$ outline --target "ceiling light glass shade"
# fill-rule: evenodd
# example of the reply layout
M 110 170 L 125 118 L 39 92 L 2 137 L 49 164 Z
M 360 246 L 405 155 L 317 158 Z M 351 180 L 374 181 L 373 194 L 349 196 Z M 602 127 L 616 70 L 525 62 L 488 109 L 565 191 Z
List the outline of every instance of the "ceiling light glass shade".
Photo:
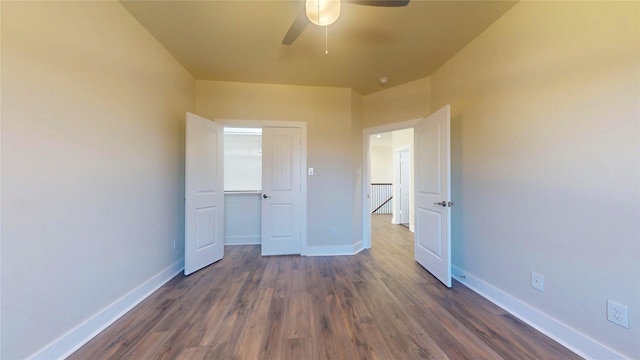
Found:
M 338 18 L 340 14 L 340 0 L 306 0 L 306 14 L 308 18 L 313 24 L 321 26 L 326 26 L 334 23 Z

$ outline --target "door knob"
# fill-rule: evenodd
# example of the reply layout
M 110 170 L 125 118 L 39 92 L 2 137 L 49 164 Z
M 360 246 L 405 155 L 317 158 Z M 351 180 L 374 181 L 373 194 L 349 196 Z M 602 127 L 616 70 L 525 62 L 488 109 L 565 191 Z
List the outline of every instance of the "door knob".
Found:
M 266 195 L 268 194 L 263 194 L 263 198 L 266 199 L 272 197 L 268 195 Z
M 438 205 L 445 207 L 447 206 L 447 202 L 446 201 L 442 201 L 440 202 L 436 202 L 433 204 Z

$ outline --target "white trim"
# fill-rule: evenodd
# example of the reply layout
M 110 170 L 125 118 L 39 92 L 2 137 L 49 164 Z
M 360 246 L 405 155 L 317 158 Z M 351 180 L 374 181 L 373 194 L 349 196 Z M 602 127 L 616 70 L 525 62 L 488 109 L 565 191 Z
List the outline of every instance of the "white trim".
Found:
M 363 137 L 363 152 L 362 175 L 362 213 L 363 217 L 362 226 L 362 238 L 363 248 L 367 249 L 371 249 L 371 217 L 370 194 L 370 166 L 370 136 L 374 134 L 413 128 L 417 122 L 423 118 L 419 118 L 417 119 L 409 120 L 385 125 L 362 129 Z
M 298 121 L 281 121 L 259 120 L 218 119 L 214 120 L 224 125 L 229 125 L 233 127 L 250 127 L 254 128 L 271 127 L 300 128 L 301 134 L 301 199 L 300 217 L 301 241 L 300 247 L 301 251 L 307 247 L 307 160 L 307 123 Z
M 352 245 L 323 246 L 312 246 L 303 248 L 303 252 L 302 255 L 307 256 L 333 256 L 350 255 L 354 255 L 358 253 L 364 249 L 362 240 Z
M 479 278 L 455 266 L 452 266 L 452 274 L 454 278 L 472 290 L 508 312 L 580 356 L 586 359 L 626 359 L 626 357 L 612 349 L 563 323 L 549 315 L 510 295 Z
M 63 359 L 69 356 L 78 349 L 145 299 L 175 276 L 183 271 L 184 267 L 184 258 L 183 258 L 171 265 L 109 305 L 91 317 L 37 352 L 27 359 Z

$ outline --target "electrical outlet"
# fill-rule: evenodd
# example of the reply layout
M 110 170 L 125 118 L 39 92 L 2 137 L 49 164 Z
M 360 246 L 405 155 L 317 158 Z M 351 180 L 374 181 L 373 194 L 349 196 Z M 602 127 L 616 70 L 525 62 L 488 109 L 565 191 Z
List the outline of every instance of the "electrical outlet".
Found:
M 330 230 L 330 234 L 331 236 L 335 236 L 337 235 L 337 231 L 336 227 L 331 227 Z
M 531 272 L 531 276 L 530 283 L 531 287 L 540 291 L 544 291 L 544 280 L 543 275 L 535 272 Z
M 628 315 L 628 307 L 607 299 L 607 319 L 612 322 L 625 328 L 629 328 Z
M 177 248 L 177 239 L 174 239 L 173 242 L 173 250 L 176 250 Z

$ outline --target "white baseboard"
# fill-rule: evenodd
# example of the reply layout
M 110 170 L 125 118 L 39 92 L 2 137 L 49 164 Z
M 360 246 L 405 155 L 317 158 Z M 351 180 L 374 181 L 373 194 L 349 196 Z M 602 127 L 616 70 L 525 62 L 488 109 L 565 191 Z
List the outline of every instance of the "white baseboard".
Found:
M 33 360 L 42 359 L 64 359 L 70 355 L 150 295 L 184 269 L 184 259 L 181 259 L 117 300 L 90 318 L 40 350 L 28 358 Z
M 225 236 L 224 239 L 224 244 L 227 245 L 257 245 L 261 244 L 261 237 L 262 236 L 259 235 L 255 236 Z
M 364 246 L 362 241 L 352 245 L 328 246 L 308 246 L 304 248 L 301 255 L 306 256 L 334 256 L 349 255 L 353 255 L 363 250 Z
M 454 278 L 477 293 L 518 318 L 539 331 L 556 341 L 585 359 L 625 359 L 625 356 L 622 355 L 593 339 L 535 308 L 508 294 L 477 277 L 457 267 L 452 266 L 452 274 Z

